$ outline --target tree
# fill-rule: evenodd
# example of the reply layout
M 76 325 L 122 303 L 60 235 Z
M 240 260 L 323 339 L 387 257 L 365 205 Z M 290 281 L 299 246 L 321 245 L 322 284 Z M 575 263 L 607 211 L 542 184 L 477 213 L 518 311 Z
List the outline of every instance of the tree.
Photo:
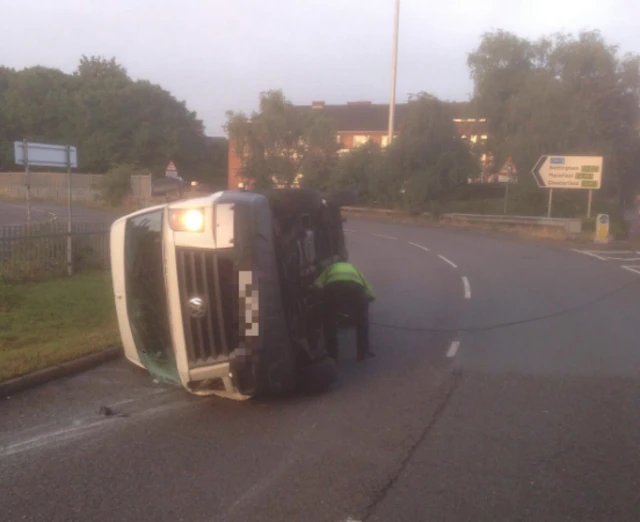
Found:
M 497 166 L 511 155 L 523 171 L 529 170 L 541 154 L 604 155 L 603 194 L 622 202 L 640 186 L 640 176 L 634 171 L 640 148 L 638 125 L 640 118 L 640 58 L 632 55 L 620 57 L 616 46 L 608 45 L 598 31 L 584 31 L 577 35 L 558 34 L 535 41 L 527 41 L 503 30 L 483 35 L 480 46 L 467 57 L 474 85 L 474 104 L 488 121 Z M 520 179 L 527 185 L 533 186 L 532 176 L 524 176 Z
M 340 158 L 330 182 L 330 187 L 334 189 L 347 189 L 355 191 L 360 202 L 365 202 L 372 206 L 384 206 L 388 204 L 392 206 L 396 202 L 391 198 L 387 197 L 387 191 L 389 187 L 388 179 L 384 179 L 384 173 L 389 171 L 387 157 L 376 143 L 370 142 L 347 153 Z
M 458 135 L 453 119 L 452 106 L 426 93 L 420 93 L 409 98 L 409 108 L 406 112 L 407 116 L 399 127 L 399 136 L 390 146 L 383 149 L 377 144 L 370 142 L 342 156 L 331 180 L 331 188 L 347 188 L 357 191 L 360 200 L 374 206 L 388 207 L 399 206 L 416 211 L 423 210 L 449 190 L 462 184 L 479 171 L 479 165 L 470 148 Z
M 337 148 L 335 131 L 324 117 L 297 109 L 284 95 L 281 90 L 271 90 L 260 94 L 259 112 L 255 112 L 249 117 L 242 113 L 228 112 L 226 128 L 230 138 L 234 141 L 236 150 L 243 156 L 240 176 L 251 181 L 256 188 L 264 188 L 277 184 L 289 187 L 302 179 L 302 184 L 308 185 L 321 184 L 336 158 Z
M 427 93 L 421 93 L 409 99 L 410 110 L 407 117 L 399 128 L 399 137 L 393 142 L 389 152 L 389 162 L 394 172 L 394 178 L 401 182 L 406 206 L 415 210 L 421 209 L 428 202 L 440 198 L 444 192 L 467 182 L 469 177 L 478 172 L 479 166 L 468 145 L 458 136 L 450 106 Z
M 175 160 L 183 177 L 203 181 L 218 179 L 227 166 L 219 164 L 227 156 L 215 152 L 204 131 L 204 126 L 195 113 L 159 86 L 146 81 L 132 81 L 124 67 L 112 59 L 83 56 L 75 72 L 70 75 L 52 68 L 34 67 L 18 71 L 0 67 L 0 169 L 13 169 L 12 142 L 23 138 L 61 144 L 71 143 L 79 148 L 79 170 L 97 173 L 107 172 L 113 166 L 127 164 L 161 176 L 169 160 Z

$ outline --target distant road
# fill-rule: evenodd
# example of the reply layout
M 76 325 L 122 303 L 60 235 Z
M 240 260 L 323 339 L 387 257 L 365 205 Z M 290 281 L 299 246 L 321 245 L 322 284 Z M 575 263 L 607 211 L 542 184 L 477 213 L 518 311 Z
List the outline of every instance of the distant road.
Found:
M 26 204 L 22 203 L 8 202 L 0 202 L 0 226 L 5 225 L 16 225 L 26 223 L 28 219 L 27 216 Z M 31 220 L 34 222 L 41 222 L 46 221 L 54 217 L 54 214 L 39 206 L 32 205 L 31 212 Z
M 27 216 L 26 203 L 0 201 L 0 226 L 5 225 L 15 225 L 27 223 Z M 72 207 L 72 217 L 75 222 L 97 222 L 111 223 L 121 215 L 120 213 L 108 210 L 87 208 L 77 206 Z M 66 222 L 67 218 L 67 207 L 63 205 L 35 202 L 31 204 L 31 218 L 33 222 L 41 222 L 56 217 L 60 221 Z

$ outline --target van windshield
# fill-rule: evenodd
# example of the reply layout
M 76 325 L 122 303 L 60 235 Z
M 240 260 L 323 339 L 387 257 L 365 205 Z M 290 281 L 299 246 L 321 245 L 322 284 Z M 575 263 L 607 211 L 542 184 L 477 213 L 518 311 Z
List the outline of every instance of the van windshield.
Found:
M 141 362 L 156 380 L 167 383 L 180 384 L 180 380 L 173 351 L 169 323 L 168 308 L 164 272 L 163 241 L 163 222 L 164 210 L 160 209 L 130 218 L 127 222 L 125 237 L 125 280 L 127 300 L 127 309 L 133 337 Z

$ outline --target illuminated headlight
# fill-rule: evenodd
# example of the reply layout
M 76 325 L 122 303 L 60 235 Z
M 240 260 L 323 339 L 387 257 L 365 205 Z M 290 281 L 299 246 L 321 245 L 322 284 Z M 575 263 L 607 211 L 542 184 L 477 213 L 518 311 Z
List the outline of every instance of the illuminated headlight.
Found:
M 198 208 L 200 209 L 191 208 L 193 209 L 170 209 L 169 219 L 172 230 L 184 232 L 202 232 L 204 229 L 204 209 Z

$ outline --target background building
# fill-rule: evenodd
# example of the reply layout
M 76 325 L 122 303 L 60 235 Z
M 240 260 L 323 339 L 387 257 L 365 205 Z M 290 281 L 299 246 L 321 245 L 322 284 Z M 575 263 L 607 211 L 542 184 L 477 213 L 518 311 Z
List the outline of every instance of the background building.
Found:
M 343 153 L 372 141 L 383 147 L 388 145 L 389 104 L 377 104 L 367 101 L 356 101 L 338 105 L 329 105 L 322 101 L 315 101 L 310 105 L 296 106 L 300 111 L 317 111 L 332 122 L 337 134 L 337 139 L 341 146 L 339 153 Z M 460 137 L 472 146 L 481 144 L 487 140 L 487 124 L 486 119 L 456 117 L 453 120 Z M 235 140 L 230 137 L 229 142 L 228 185 L 231 190 L 237 188 L 243 182 L 239 174 L 242 165 L 242 158 L 240 152 L 236 150 Z M 410 106 L 408 103 L 396 104 L 395 115 L 396 129 L 400 128 Z M 454 113 L 461 115 L 468 112 L 468 104 L 464 102 L 451 102 Z M 484 164 L 487 156 L 483 151 L 479 159 Z

